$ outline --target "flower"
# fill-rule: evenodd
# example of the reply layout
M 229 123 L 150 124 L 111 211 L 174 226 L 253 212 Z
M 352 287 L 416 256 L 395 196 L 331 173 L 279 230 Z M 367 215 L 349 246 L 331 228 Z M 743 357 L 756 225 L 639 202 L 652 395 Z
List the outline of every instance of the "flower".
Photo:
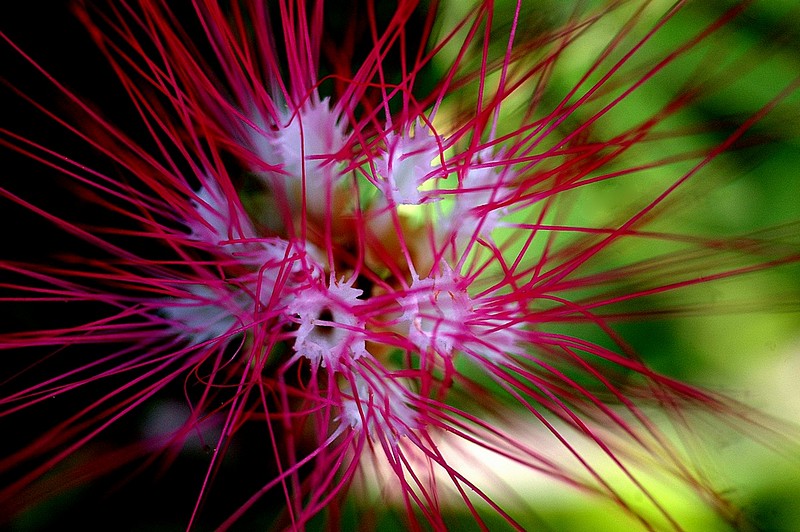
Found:
M 644 528 L 685 528 L 649 474 L 669 477 L 731 524 L 744 520 L 692 458 L 693 416 L 705 411 L 746 430 L 768 423 L 746 406 L 653 369 L 622 336 L 616 325 L 636 318 L 710 310 L 690 292 L 709 283 L 799 262 L 797 246 L 778 229 L 725 237 L 705 234 L 693 222 L 692 198 L 713 189 L 733 155 L 781 113 L 796 112 L 797 79 L 788 80 L 715 125 L 693 116 L 710 99 L 732 98 L 761 47 L 714 65 L 714 48 L 726 43 L 728 28 L 755 12 L 745 2 L 713 15 L 687 1 L 662 9 L 658 3 L 613 2 L 527 13 L 522 2 L 428 5 L 402 0 L 390 8 L 369 1 L 350 18 L 319 2 L 231 3 L 203 0 L 183 14 L 159 0 L 74 8 L 118 78 L 144 132 L 141 140 L 123 124 L 112 123 L 56 80 L 49 79 L 80 115 L 79 126 L 12 86 L 12 91 L 87 143 L 99 162 L 87 166 L 23 135 L 5 132 L 7 147 L 62 174 L 73 197 L 110 216 L 90 221 L 40 207 L 10 186 L 0 190 L 7 203 L 42 217 L 92 251 L 3 262 L 7 304 L 87 306 L 48 324 L 2 332 L 0 347 L 33 361 L 7 379 L 0 415 L 10 425 L 42 411 L 49 426 L 24 431 L 0 467 L 9 480 L 0 492 L 0 504 L 21 513 L 56 491 L 129 473 L 126 489 L 141 493 L 145 471 L 193 470 L 191 490 L 176 506 L 188 527 L 280 526 L 304 530 L 354 511 L 369 515 L 376 486 L 386 506 L 402 506 L 407 527 L 446 529 L 459 507 L 484 529 L 498 518 L 515 529 L 531 528 L 530 518 L 488 483 L 497 462 L 607 500 Z M 45 71 L 11 39 L 5 43 L 37 70 Z M 362 499 L 362 507 L 351 511 L 348 495 Z

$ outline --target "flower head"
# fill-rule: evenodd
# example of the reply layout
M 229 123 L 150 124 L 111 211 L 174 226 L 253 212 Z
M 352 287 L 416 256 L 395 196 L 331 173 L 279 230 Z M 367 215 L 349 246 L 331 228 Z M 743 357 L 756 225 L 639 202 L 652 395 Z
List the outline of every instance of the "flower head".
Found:
M 800 261 L 796 246 L 777 230 L 726 237 L 704 234 L 691 221 L 691 198 L 708 190 L 727 169 L 729 152 L 752 141 L 751 132 L 783 110 L 797 111 L 797 79 L 770 90 L 735 116 L 710 125 L 693 114 L 711 99 L 732 97 L 739 89 L 734 72 L 753 67 L 749 51 L 722 69 L 711 60 L 728 27 L 746 12 L 747 2 L 712 16 L 690 2 L 603 2 L 527 13 L 525 2 L 424 3 L 402 0 L 390 9 L 370 0 L 349 19 L 321 1 L 221 2 L 202 0 L 181 17 L 163 0 L 103 6 L 76 5 L 75 10 L 116 74 L 146 133 L 141 143 L 52 78 L 81 118 L 79 127 L 32 101 L 91 148 L 103 163 L 85 166 L 18 134 L 7 133 L 6 146 L 63 174 L 72 193 L 117 218 L 92 225 L 40 208 L 8 187 L 0 195 L 95 249 L 97 254 L 3 263 L 7 303 L 91 305 L 78 320 L 0 334 L 0 348 L 34 352 L 34 368 L 9 378 L 0 411 L 5 420 L 44 408 L 50 398 L 70 397 L 52 425 L 33 432 L 0 465 L 11 480 L 0 491 L 0 504 L 20 510 L 38 502 L 49 483 L 78 476 L 84 483 L 124 469 L 167 471 L 186 462 L 201 472 L 181 513 L 190 527 L 271 522 L 294 529 L 316 526 L 320 514 L 336 522 L 350 493 L 368 500 L 360 511 L 368 515 L 375 486 L 387 505 L 402 505 L 407 526 L 445 529 L 458 506 L 485 529 L 494 515 L 518 530 L 530 527 L 529 517 L 491 488 L 495 460 L 611 501 L 634 521 L 649 528 L 686 526 L 645 478 L 653 471 L 679 481 L 729 523 L 740 518 L 679 442 L 692 440 L 689 417 L 702 410 L 744 428 L 756 415 L 722 396 L 657 372 L 620 334 L 617 325 L 639 318 L 710 310 L 701 303 L 669 300 L 670 294 Z M 132 441 L 113 432 L 143 412 L 145 430 Z M 7 38 L 6 43 L 37 69 L 38 64 Z M 200 464 L 185 455 L 206 448 Z M 694 29 L 673 44 L 676 29 Z

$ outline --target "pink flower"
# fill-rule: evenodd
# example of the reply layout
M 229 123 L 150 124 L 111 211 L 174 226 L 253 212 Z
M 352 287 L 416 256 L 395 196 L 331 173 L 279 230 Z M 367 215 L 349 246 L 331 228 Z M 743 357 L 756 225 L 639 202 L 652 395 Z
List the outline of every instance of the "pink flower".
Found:
M 318 1 L 236 2 L 227 7 L 205 0 L 180 16 L 163 0 L 91 6 L 78 3 L 74 9 L 109 62 L 146 133 L 140 141 L 52 78 L 81 124 L 15 91 L 88 145 L 99 161 L 89 166 L 12 131 L 5 131 L 5 146 L 62 174 L 73 196 L 113 216 L 92 224 L 46 210 L 8 185 L 0 195 L 94 250 L 2 262 L 6 304 L 66 305 L 56 323 L 5 331 L 0 346 L 26 362 L 5 379 L 0 414 L 7 428 L 39 414 L 48 426 L 23 431 L 1 463 L 0 505 L 18 514 L 61 490 L 134 473 L 125 489 L 136 492 L 146 471 L 167 472 L 189 466 L 194 476 L 177 512 L 189 528 L 245 526 L 316 527 L 322 515 L 335 527 L 354 499 L 365 521 L 375 505 L 403 507 L 406 527 L 446 529 L 459 510 L 486 529 L 497 515 L 514 529 L 531 528 L 530 517 L 493 485 L 514 486 L 497 472 L 501 463 L 609 500 L 646 528 L 687 527 L 645 477 L 654 471 L 678 482 L 730 523 L 741 519 L 679 441 L 697 429 L 689 418 L 702 410 L 748 431 L 759 417 L 741 404 L 653 370 L 615 328 L 622 321 L 708 310 L 702 302 L 666 299 L 706 283 L 798 262 L 798 249 L 767 232 L 727 237 L 705 234 L 684 217 L 693 194 L 705 194 L 754 128 L 791 107 L 797 80 L 777 86 L 739 115 L 715 126 L 693 116 L 695 106 L 737 92 L 735 72 L 751 67 L 747 54 L 722 68 L 712 59 L 748 3 L 712 16 L 685 2 L 663 10 L 650 3 L 611 2 L 597 7 L 525 13 L 523 4 L 429 5 L 403 0 L 391 9 L 369 2 L 350 19 Z M 42 74 L 37 62 L 7 38 L 6 43 Z M 700 17 L 692 33 L 674 36 L 689 27 L 683 17 Z M 348 34 L 335 34 L 336 23 L 346 23 Z

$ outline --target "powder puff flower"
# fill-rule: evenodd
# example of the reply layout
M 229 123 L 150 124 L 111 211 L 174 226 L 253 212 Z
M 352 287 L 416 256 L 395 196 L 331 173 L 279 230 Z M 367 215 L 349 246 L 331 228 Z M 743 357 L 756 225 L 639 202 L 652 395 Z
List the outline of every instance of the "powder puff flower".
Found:
M 781 40 L 732 45 L 731 28 L 764 14 L 759 2 L 736 2 L 724 10 L 691 2 L 555 2 L 546 9 L 516 1 L 358 3 L 353 9 L 319 1 L 231 2 L 200 0 L 179 7 L 163 0 L 75 3 L 73 10 L 118 80 L 108 90 L 120 95 L 107 112 L 73 91 L 12 36 L 2 40 L 17 62 L 54 87 L 66 110 L 12 80 L 3 86 L 26 110 L 18 128 L 3 129 L 2 145 L 38 173 L 16 173 L 2 182 L 3 209 L 49 226 L 28 228 L 42 245 L 32 254 L 16 235 L 0 264 L 3 307 L 20 315 L 0 331 L 5 365 L 0 413 L 9 448 L 0 460 L 3 521 L 22 527 L 53 504 L 55 521 L 152 528 L 158 512 L 192 529 L 265 528 L 378 527 L 400 509 L 399 525 L 413 529 L 495 528 L 530 529 L 539 526 L 530 490 L 550 493 L 558 485 L 608 504 L 628 526 L 676 530 L 692 528 L 695 515 L 673 505 L 679 495 L 714 525 L 744 526 L 746 519 L 703 465 L 708 422 L 747 433 L 793 431 L 739 402 L 681 379 L 653 354 L 674 360 L 689 350 L 659 338 L 643 343 L 630 324 L 652 333 L 652 320 L 782 306 L 743 282 L 735 297 L 716 306 L 704 291 L 750 274 L 767 276 L 800 263 L 794 221 L 780 216 L 727 235 L 709 233 L 703 224 L 729 196 L 749 146 L 770 147 L 791 138 L 782 117 L 797 115 L 798 67 L 781 52 Z M 30 125 L 31 108 L 66 132 L 67 141 L 41 139 L 46 126 Z M 788 192 L 776 197 L 774 212 L 786 208 Z M 757 76 L 759 91 L 741 80 Z

